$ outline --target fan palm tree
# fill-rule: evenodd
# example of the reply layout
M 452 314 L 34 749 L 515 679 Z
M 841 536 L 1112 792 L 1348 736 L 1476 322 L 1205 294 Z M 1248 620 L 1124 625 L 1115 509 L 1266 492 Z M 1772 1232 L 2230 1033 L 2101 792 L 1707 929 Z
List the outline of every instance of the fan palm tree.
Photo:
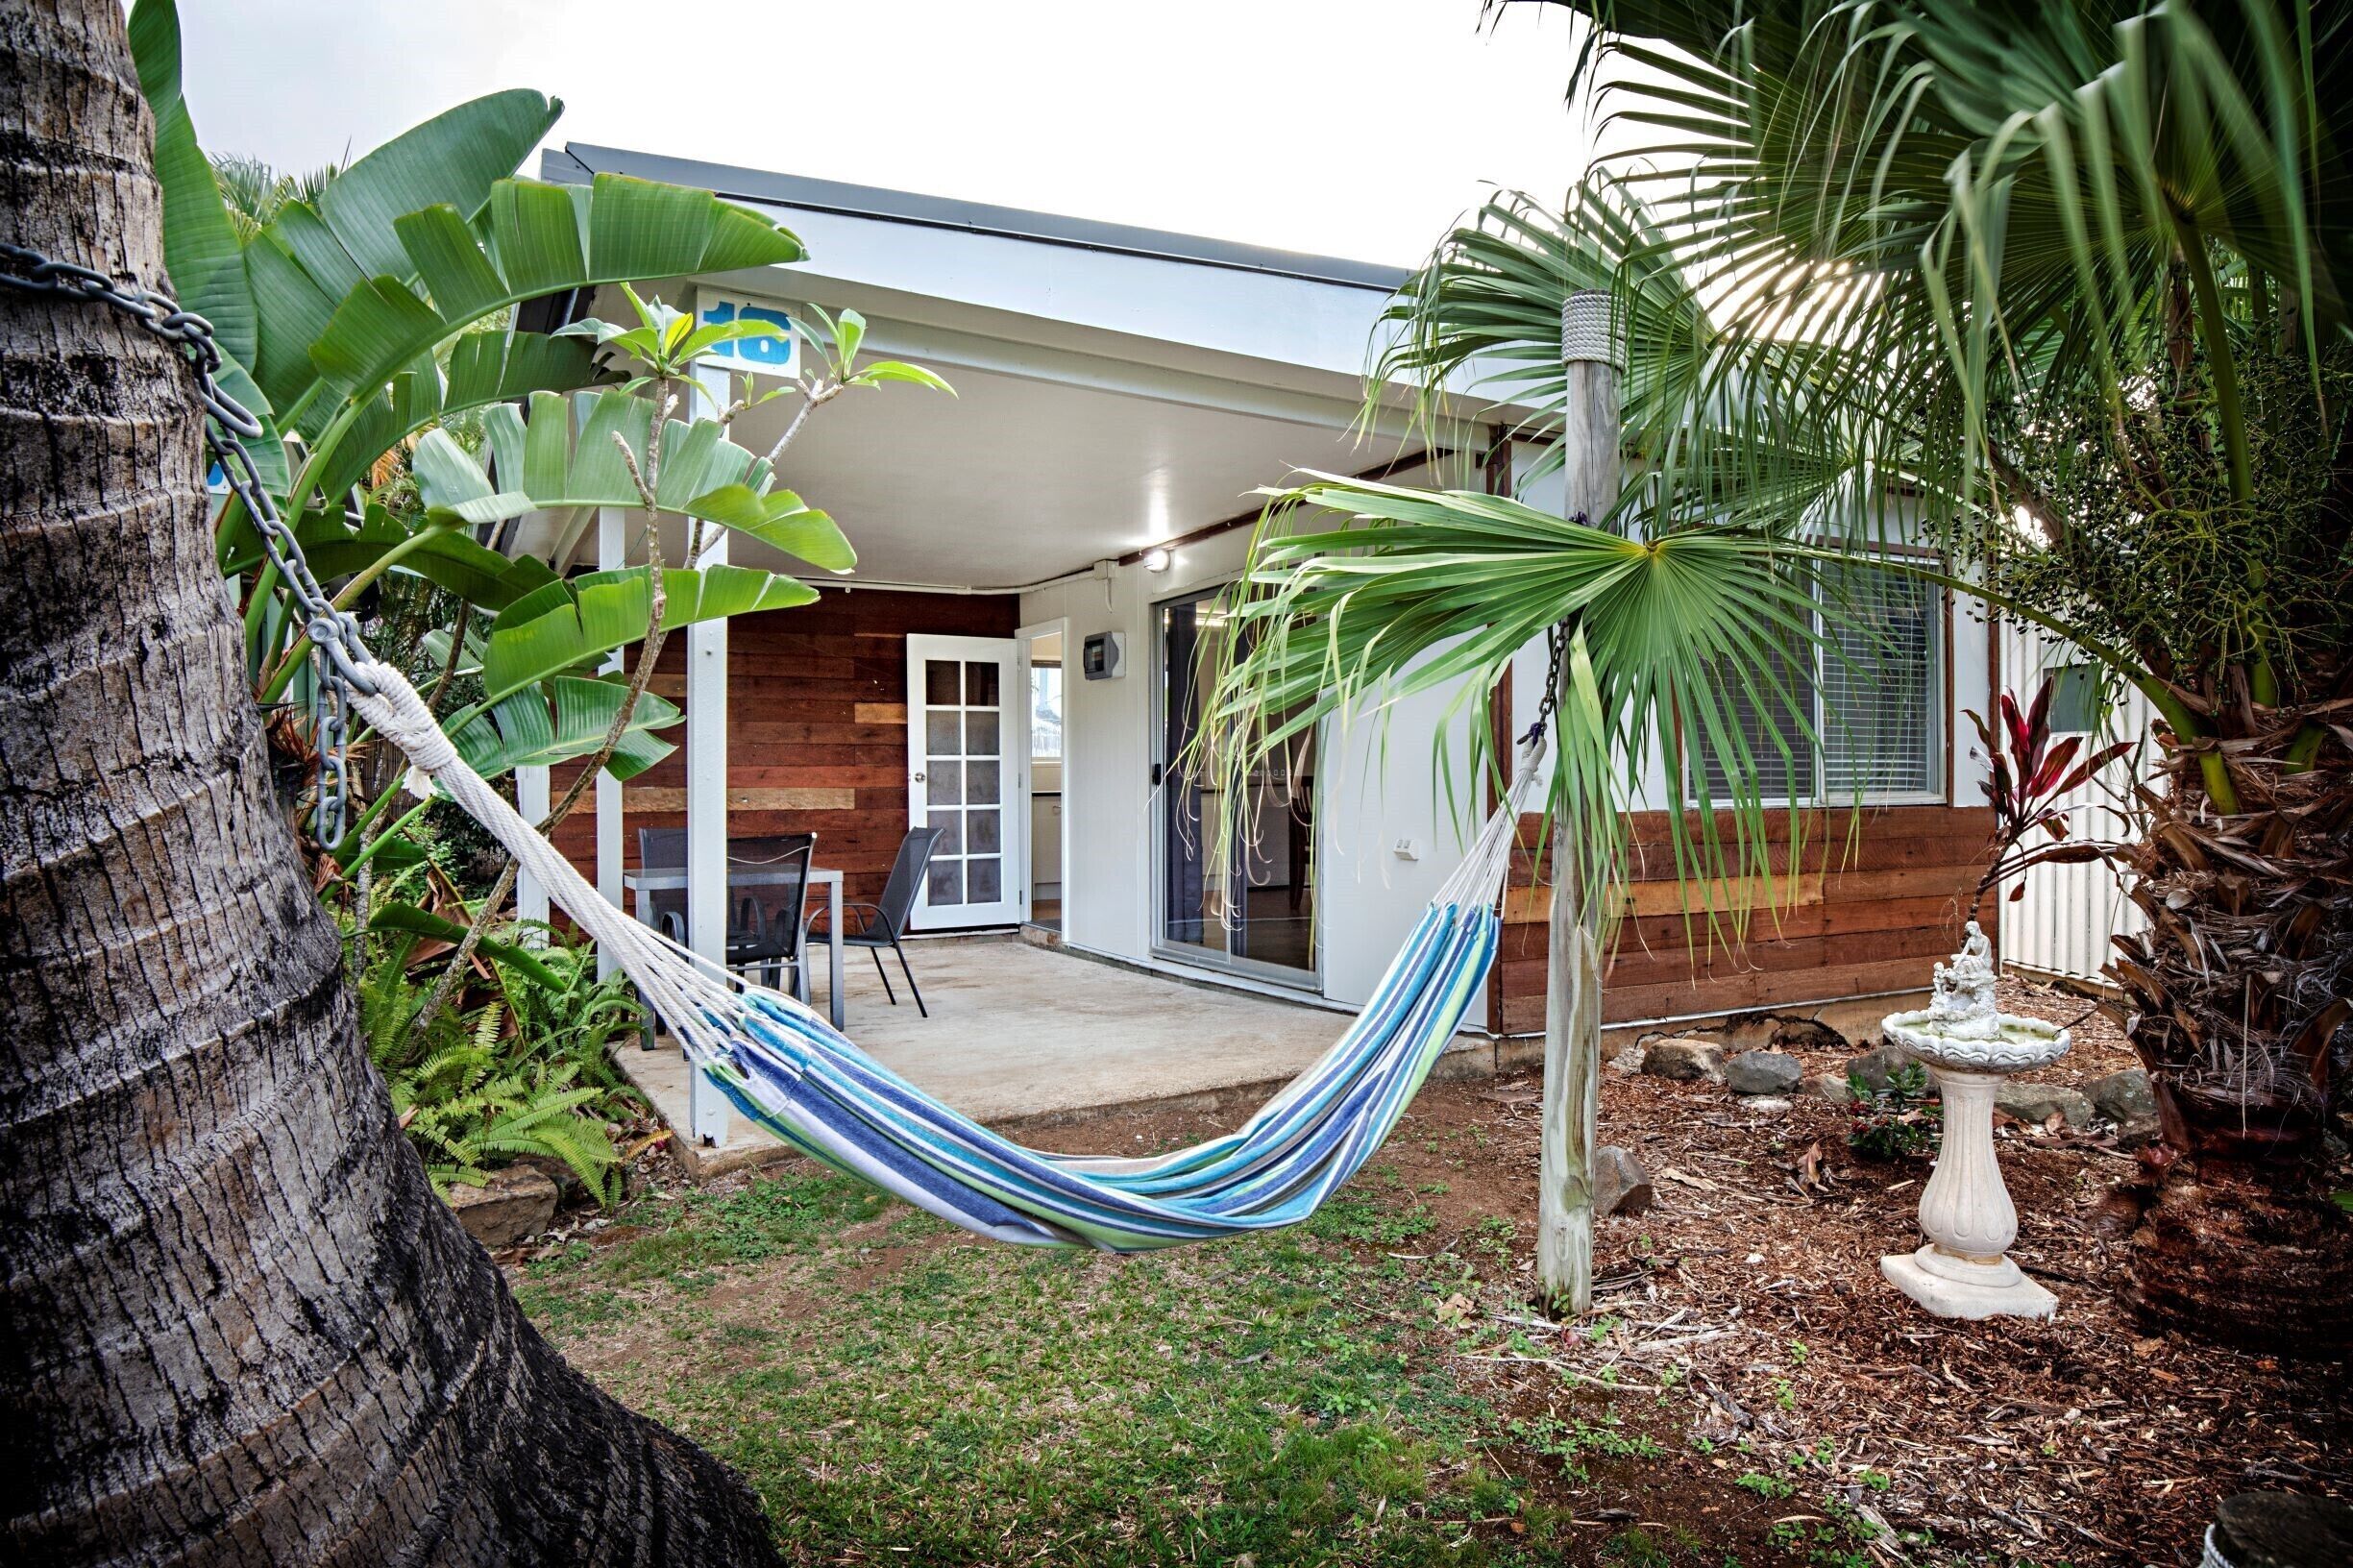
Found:
M 1623 332 L 1625 441 L 1639 473 L 1609 515 L 1563 522 L 1510 500 L 1308 476 L 1275 499 L 1244 589 L 1255 632 L 1222 678 L 1216 709 L 1238 741 L 1259 741 L 1410 691 L 1459 680 L 1474 709 L 1532 638 L 1555 635 L 1557 770 L 1551 807 L 1574 823 L 1590 883 L 1623 873 L 1629 759 L 1660 756 L 1679 873 L 1700 881 L 1769 872 L 1761 757 L 1733 717 L 1781 707 L 1786 650 L 1836 623 L 1842 559 L 1898 534 L 1941 548 L 1935 565 L 1890 561 L 2068 636 L 2162 715 L 2163 772 L 2131 856 L 2152 928 L 2115 963 L 2130 1035 L 2157 1084 L 2172 1165 L 2148 1184 L 2129 1293 L 2157 1317 L 2290 1341 L 2330 1333 L 2348 1273 L 2342 1223 L 2311 1184 L 2348 1049 L 2353 973 L 2353 696 L 2346 535 L 2353 477 L 2344 455 L 2353 201 L 2343 152 L 2353 103 L 2353 23 L 2329 9 L 2254 0 L 2047 4 L 1887 0 L 1630 4 L 1561 0 L 1592 23 L 1574 91 L 1641 144 L 1598 165 L 1562 208 L 1503 197 L 1449 237 L 1397 298 L 1374 380 L 1416 384 L 1432 416 L 1483 393 L 1531 413 L 1522 433 L 1547 435 L 1562 421 L 1561 305 L 1577 289 L 1608 290 Z M 1689 807 L 1692 776 L 1731 780 L 1729 827 Z

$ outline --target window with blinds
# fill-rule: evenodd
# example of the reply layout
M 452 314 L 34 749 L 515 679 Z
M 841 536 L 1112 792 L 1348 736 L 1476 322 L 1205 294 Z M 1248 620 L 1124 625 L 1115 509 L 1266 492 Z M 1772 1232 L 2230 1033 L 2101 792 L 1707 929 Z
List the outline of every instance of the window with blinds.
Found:
M 1797 649 L 1774 667 L 1786 696 L 1766 693 L 1753 702 L 1737 691 L 1726 693 L 1726 703 L 1747 746 L 1763 799 L 1826 800 L 1939 794 L 1943 784 L 1941 604 L 1934 586 L 1882 567 L 1858 562 L 1833 574 L 1823 591 L 1835 608 L 1819 623 L 1827 643 Z M 1695 757 L 1691 786 L 1709 799 L 1728 799 L 1733 793 L 1720 757 Z

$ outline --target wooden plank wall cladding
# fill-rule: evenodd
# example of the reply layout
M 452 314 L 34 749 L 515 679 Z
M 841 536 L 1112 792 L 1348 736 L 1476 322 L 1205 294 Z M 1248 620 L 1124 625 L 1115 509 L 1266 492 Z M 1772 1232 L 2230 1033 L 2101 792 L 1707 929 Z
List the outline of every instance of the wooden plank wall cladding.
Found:
M 1773 817 L 1773 886 L 1720 885 L 1713 890 L 1717 909 L 1752 905 L 1746 943 L 1730 949 L 1720 937 L 1711 946 L 1703 915 L 1686 926 L 1683 910 L 1706 907 L 1702 889 L 1678 889 L 1663 813 L 1639 813 L 1631 820 L 1638 868 L 1605 972 L 1603 1017 L 1608 1025 L 1740 1011 L 1926 988 L 1932 963 L 1953 951 L 1992 827 L 1991 809 L 1930 805 L 1867 809 L 1851 843 L 1851 811 L 1801 812 L 1802 864 L 1790 875 L 1790 812 Z M 1539 1034 L 1544 1026 L 1550 887 L 1537 879 L 1538 857 L 1524 849 L 1516 859 L 1507 893 L 1499 969 L 1504 1033 Z M 1537 843 L 1538 818 L 1523 818 L 1523 844 Z M 1719 825 L 1728 842 L 1732 824 L 1727 817 Z M 1989 936 L 1997 912 L 1988 904 Z
M 1011 638 L 1019 624 L 1019 600 L 1014 596 L 825 591 L 816 603 L 734 619 L 729 634 L 728 832 L 735 837 L 806 831 L 817 833 L 816 864 L 843 870 L 845 901 L 872 902 L 878 897 L 907 826 L 906 637 L 911 633 Z M 638 863 L 636 828 L 685 825 L 684 725 L 668 734 L 682 749 L 625 786 L 625 862 L 632 870 Z M 556 845 L 593 881 L 595 873 L 595 814 L 592 796 L 555 833 Z M 667 639 L 652 687 L 684 706 L 686 637 L 681 631 Z M 553 790 L 560 796 L 567 776 L 558 769 Z

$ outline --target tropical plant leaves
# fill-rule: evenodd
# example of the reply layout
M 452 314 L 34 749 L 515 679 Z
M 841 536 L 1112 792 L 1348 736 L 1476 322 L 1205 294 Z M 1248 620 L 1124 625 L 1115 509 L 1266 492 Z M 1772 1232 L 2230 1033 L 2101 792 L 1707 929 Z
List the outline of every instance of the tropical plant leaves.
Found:
M 380 904 L 368 921 L 371 932 L 400 933 L 456 945 L 465 938 L 467 927 L 432 911 L 404 903 Z M 477 945 L 485 956 L 513 967 L 551 989 L 560 989 L 562 982 L 538 955 L 524 945 L 485 936 Z
M 366 572 L 396 551 L 401 551 L 392 570 L 420 576 L 471 603 L 496 611 L 554 579 L 554 575 L 535 557 L 509 558 L 477 542 L 465 528 L 444 522 L 413 529 L 380 506 L 370 506 L 356 527 L 346 525 L 339 515 L 322 512 L 307 513 L 296 529 L 297 539 L 320 580 L 330 583 Z M 231 575 L 253 569 L 264 558 L 258 537 L 241 516 L 231 526 L 221 544 L 221 569 Z
M 645 570 L 625 568 L 549 583 L 502 610 L 485 643 L 482 673 L 486 703 L 494 703 L 532 683 L 571 671 L 644 638 L 650 626 L 650 590 Z M 796 579 L 750 568 L 723 565 L 697 570 L 669 569 L 664 573 L 666 629 L 762 610 L 790 607 L 814 601 L 817 592 Z
M 197 140 L 182 90 L 181 31 L 173 0 L 137 0 L 128 20 L 129 37 L 141 86 L 155 119 L 155 169 L 162 190 L 164 260 L 179 306 L 208 320 L 223 353 L 243 365 L 253 363 L 257 321 L 255 298 L 246 277 L 242 247 L 230 218 L 211 164 Z
M 1258 756 L 1322 723 L 1380 715 L 1414 694 L 1454 689 L 1467 704 L 1495 686 L 1519 651 L 1563 624 L 1574 626 L 1561 674 L 1555 809 L 1569 811 L 1588 849 L 1583 870 L 1596 886 L 1625 873 L 1626 759 L 1667 755 L 1667 809 L 1679 870 L 1710 889 L 1736 875 L 1771 879 L 1755 747 L 1744 732 L 1739 712 L 1791 705 L 1779 670 L 1792 649 L 1821 644 L 1820 561 L 1792 553 L 1774 532 L 1724 527 L 1687 529 L 1646 541 L 1550 515 L 1507 497 L 1417 490 L 1335 476 L 1311 475 L 1275 498 L 1234 614 L 1233 661 L 1219 674 L 1199 757 L 1231 788 Z M 1686 821 L 1690 779 L 1707 765 L 1734 782 L 1731 842 L 1720 838 L 1712 811 Z M 1290 522 L 1312 511 L 1346 521 L 1339 528 L 1288 532 Z M 1475 757 L 1486 755 L 1486 725 L 1467 725 Z
M 313 493 L 330 500 L 342 496 L 364 479 L 379 457 L 416 431 L 442 422 L 453 414 L 526 397 L 537 391 L 565 392 L 583 386 L 597 379 L 589 352 L 580 344 L 545 334 L 485 331 L 461 334 L 451 346 L 445 369 L 429 357 L 391 378 L 385 387 L 353 407 L 347 424 L 312 456 L 308 477 Z
M 629 692 L 626 677 L 618 674 L 596 678 L 563 675 L 514 693 L 451 733 L 460 756 L 485 778 L 497 777 L 518 767 L 553 765 L 595 753 L 601 746 Z M 641 693 L 604 771 L 619 780 L 635 776 L 670 755 L 676 747 L 651 733 L 682 722 L 682 709 L 651 692 Z
M 294 203 L 255 245 L 274 253 L 265 269 L 256 267 L 256 289 L 264 291 L 260 383 L 280 409 L 293 411 L 306 433 L 323 429 L 342 401 L 380 384 L 476 319 L 538 295 L 598 283 L 758 267 L 801 259 L 803 249 L 790 232 L 704 192 L 602 173 L 586 189 L 512 179 L 494 183 L 478 217 L 448 202 L 410 210 L 391 223 L 401 259 L 373 275 L 359 270 L 318 215 Z M 301 361 L 274 342 L 281 317 L 288 323 L 287 339 L 302 344 Z
M 501 485 L 518 490 L 545 511 L 601 506 L 643 507 L 643 496 L 631 468 L 647 462 L 654 409 L 648 400 L 617 387 L 565 397 L 540 392 L 527 399 L 527 413 L 511 405 L 491 406 L 482 417 L 486 445 Z M 716 420 L 665 421 L 654 494 L 657 511 L 705 519 L 762 541 L 824 570 L 845 571 L 855 565 L 856 554 L 832 520 L 790 491 L 773 489 L 768 463 L 731 441 Z M 433 431 L 417 447 L 419 485 L 429 504 L 453 504 L 491 492 L 493 481 L 473 456 Z

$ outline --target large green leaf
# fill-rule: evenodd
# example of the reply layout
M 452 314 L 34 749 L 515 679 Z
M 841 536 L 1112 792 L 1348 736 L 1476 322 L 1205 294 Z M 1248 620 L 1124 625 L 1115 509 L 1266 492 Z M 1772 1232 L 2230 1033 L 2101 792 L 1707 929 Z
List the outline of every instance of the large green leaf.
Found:
M 485 778 L 497 777 L 517 767 L 552 765 L 594 753 L 601 747 L 627 694 L 627 678 L 618 674 L 599 679 L 563 675 L 512 694 L 453 732 L 452 738 L 463 759 Z M 668 700 L 649 691 L 640 696 L 605 770 L 619 780 L 635 776 L 672 753 L 675 746 L 650 733 L 681 723 L 683 711 Z
M 294 203 L 256 246 L 272 251 L 267 264 L 254 268 L 264 318 L 259 380 L 275 404 L 307 433 L 323 430 L 346 398 L 367 395 L 462 328 L 491 312 L 545 293 L 587 285 L 791 262 L 805 254 L 794 235 L 755 214 L 705 193 L 614 175 L 598 175 L 590 187 L 567 187 L 518 180 L 499 181 L 476 219 L 448 202 L 409 210 L 390 223 L 401 258 L 376 272 L 361 274 L 320 218 Z M 288 326 L 282 341 L 277 327 L 282 313 Z
M 369 920 L 370 931 L 404 934 L 458 944 L 463 941 L 468 927 L 433 912 L 403 902 L 379 905 Z M 481 954 L 525 971 L 540 984 L 556 991 L 563 990 L 563 981 L 551 969 L 540 956 L 525 945 L 485 936 L 478 943 Z
M 544 511 L 604 506 L 642 508 L 644 500 L 630 463 L 642 471 L 649 458 L 653 409 L 651 402 L 617 387 L 562 398 L 551 393 L 534 393 L 524 409 L 502 404 L 484 411 L 485 446 L 497 470 L 496 486 L 475 458 L 438 432 L 429 433 L 417 449 L 419 486 L 429 504 L 456 504 L 501 489 L 519 490 Z M 832 520 L 790 491 L 774 489 L 768 462 L 732 442 L 716 420 L 673 421 L 664 424 L 655 493 L 658 511 L 714 521 L 828 571 L 847 571 L 856 554 Z
M 412 128 L 345 168 L 318 194 L 317 213 L 363 276 L 411 276 L 416 269 L 396 234 L 398 219 L 426 209 L 444 206 L 467 216 L 479 211 L 496 183 L 511 176 L 562 114 L 561 102 L 528 89 L 510 89 L 472 99 Z
M 476 541 L 465 528 L 444 523 L 414 530 L 380 506 L 370 506 L 358 527 L 350 527 L 336 514 L 310 512 L 296 528 L 297 539 L 318 578 L 329 584 L 368 571 L 396 550 L 402 552 L 392 570 L 423 577 L 467 601 L 495 612 L 553 580 L 551 573 L 536 558 L 508 559 Z M 241 518 L 222 538 L 219 554 L 224 575 L 234 575 L 257 567 L 264 555 L 252 526 Z
M 181 87 L 182 59 L 180 27 L 173 0 L 137 0 L 129 20 L 129 37 L 142 89 L 155 119 L 155 168 L 162 189 L 164 262 L 179 305 L 209 321 L 220 348 L 233 359 L 249 367 L 254 362 L 257 312 L 239 244 L 209 159 L 198 142 Z
M 387 385 L 358 405 L 331 442 L 313 453 L 312 488 L 319 497 L 339 498 L 363 479 L 380 456 L 417 431 L 446 419 L 449 415 L 546 391 L 569 391 L 594 380 L 593 354 L 583 344 L 541 334 L 485 331 L 461 334 L 452 345 L 445 370 L 429 358 L 393 376 Z
M 486 703 L 494 703 L 530 684 L 569 672 L 645 637 L 650 625 L 650 589 L 644 570 L 626 569 L 596 573 L 546 585 L 502 609 L 487 640 L 482 674 Z M 750 568 L 718 566 L 697 570 L 670 569 L 665 572 L 665 627 L 674 627 L 752 612 L 805 604 L 817 599 L 815 591 L 796 579 Z

